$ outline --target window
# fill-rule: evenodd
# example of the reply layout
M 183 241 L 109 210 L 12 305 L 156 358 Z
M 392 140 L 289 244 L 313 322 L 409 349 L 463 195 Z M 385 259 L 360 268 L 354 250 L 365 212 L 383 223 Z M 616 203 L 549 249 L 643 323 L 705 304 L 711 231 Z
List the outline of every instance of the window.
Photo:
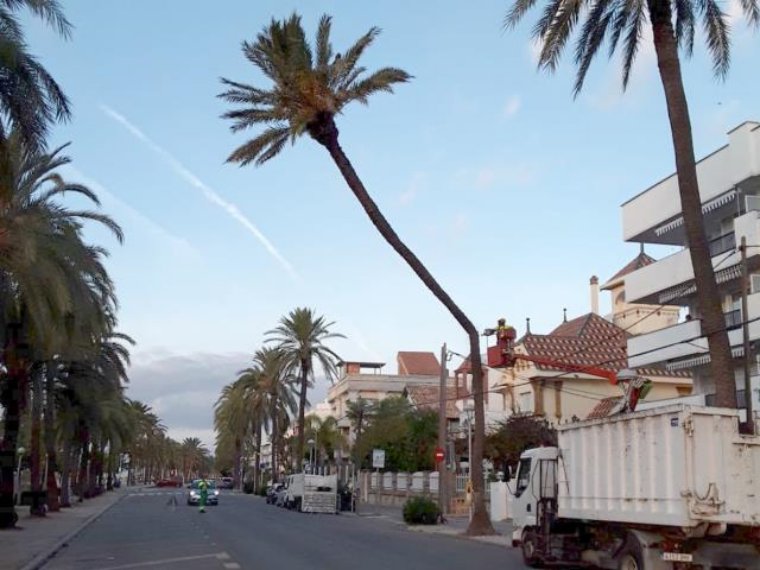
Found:
M 533 412 L 533 397 L 532 392 L 524 392 L 519 394 L 518 399 L 518 407 L 521 412 Z
M 517 486 L 515 492 L 515 496 L 518 497 L 523 493 L 530 483 L 530 475 L 532 459 L 530 458 L 525 458 L 520 461 L 517 479 Z

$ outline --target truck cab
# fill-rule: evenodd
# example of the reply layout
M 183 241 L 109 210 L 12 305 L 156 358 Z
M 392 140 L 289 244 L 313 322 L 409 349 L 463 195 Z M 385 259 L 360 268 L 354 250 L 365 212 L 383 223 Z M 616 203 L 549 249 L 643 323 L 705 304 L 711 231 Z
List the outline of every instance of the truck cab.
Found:
M 513 543 L 519 543 L 522 539 L 522 535 L 525 529 L 530 529 L 538 526 L 540 519 L 538 515 L 543 509 L 556 507 L 557 493 L 557 474 L 559 451 L 557 447 L 540 447 L 525 451 L 521 455 L 515 478 L 512 484 L 509 511 L 512 516 L 514 526 Z

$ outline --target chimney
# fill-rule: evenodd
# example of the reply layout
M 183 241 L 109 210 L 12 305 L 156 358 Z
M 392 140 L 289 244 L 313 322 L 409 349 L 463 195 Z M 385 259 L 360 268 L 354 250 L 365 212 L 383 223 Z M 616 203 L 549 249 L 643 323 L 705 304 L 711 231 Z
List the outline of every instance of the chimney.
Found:
M 590 279 L 590 290 L 591 308 L 591 312 L 598 315 L 599 313 L 599 281 L 598 277 L 594 275 Z

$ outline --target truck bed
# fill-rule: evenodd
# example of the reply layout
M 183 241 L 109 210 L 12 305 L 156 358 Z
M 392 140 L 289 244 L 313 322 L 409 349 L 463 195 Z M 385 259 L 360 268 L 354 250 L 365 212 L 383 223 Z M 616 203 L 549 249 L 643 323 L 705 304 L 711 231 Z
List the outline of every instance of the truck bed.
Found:
M 760 436 L 746 436 L 738 434 L 738 411 L 678 404 L 629 414 L 559 426 L 558 508 L 560 517 L 659 526 L 694 527 L 702 523 L 718 523 L 760 526 Z

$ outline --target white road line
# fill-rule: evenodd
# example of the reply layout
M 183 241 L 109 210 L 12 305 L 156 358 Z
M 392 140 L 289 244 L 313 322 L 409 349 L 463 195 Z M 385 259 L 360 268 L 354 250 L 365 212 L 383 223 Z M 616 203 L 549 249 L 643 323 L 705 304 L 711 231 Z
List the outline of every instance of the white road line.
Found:
M 222 560 L 228 560 L 231 558 L 229 554 L 225 552 L 222 552 L 216 555 L 217 559 Z
M 124 570 L 129 569 L 163 565 L 168 564 L 213 558 L 217 558 L 218 554 L 209 554 L 205 555 L 201 555 L 175 558 L 150 561 L 110 567 L 103 567 L 97 570 Z
M 234 562 L 227 562 L 223 564 L 224 568 L 229 569 L 240 569 L 241 567 L 238 563 Z

